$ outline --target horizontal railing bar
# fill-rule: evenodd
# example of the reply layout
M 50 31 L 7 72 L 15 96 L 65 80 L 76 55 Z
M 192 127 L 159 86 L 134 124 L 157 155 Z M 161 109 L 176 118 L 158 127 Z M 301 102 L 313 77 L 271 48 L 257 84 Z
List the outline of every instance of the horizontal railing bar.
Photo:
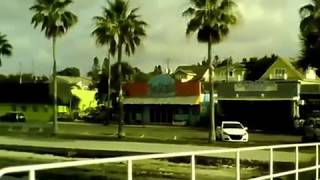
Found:
M 94 159 L 74 161 L 66 162 L 52 163 L 33 165 L 20 166 L 10 167 L 0 169 L 0 178 L 5 174 L 19 172 L 23 172 L 31 170 L 42 170 L 51 169 L 64 168 L 76 166 L 83 166 L 88 165 L 108 163 L 121 162 L 130 160 L 134 161 L 141 160 L 163 158 L 179 157 L 186 156 L 210 154 L 214 154 L 229 153 L 240 151 L 240 152 L 244 151 L 263 150 L 269 150 L 270 148 L 277 149 L 281 148 L 300 147 L 316 146 L 320 144 L 320 143 L 305 143 L 301 144 L 294 144 L 280 145 L 266 146 L 250 147 L 229 149 L 207 150 L 198 151 L 190 152 L 185 152 L 167 153 L 157 154 L 139 155 L 135 156 L 117 157 L 112 158 Z
M 297 172 L 304 172 L 313 170 L 317 169 L 317 166 L 310 166 L 312 167 L 301 168 L 298 170 L 293 170 L 277 173 L 273 174 L 272 177 L 274 178 L 283 176 L 287 175 L 294 174 Z M 271 175 L 267 175 L 263 176 L 255 178 L 251 178 L 250 180 L 259 180 L 270 179 Z M 319 165 L 318 168 L 320 167 Z

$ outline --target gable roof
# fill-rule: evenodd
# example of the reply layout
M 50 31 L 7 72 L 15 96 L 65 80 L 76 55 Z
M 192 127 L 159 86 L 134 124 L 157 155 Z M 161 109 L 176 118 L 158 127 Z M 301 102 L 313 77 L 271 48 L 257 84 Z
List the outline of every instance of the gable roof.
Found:
M 266 71 L 259 79 L 261 80 L 265 79 L 269 79 L 269 74 L 271 74 L 274 69 L 278 67 L 282 68 L 286 68 L 290 74 L 290 77 L 287 78 L 290 79 L 294 78 L 296 80 L 303 80 L 304 78 L 303 74 L 300 73 L 292 64 L 289 59 L 281 58 L 283 57 L 278 57 L 278 58 Z
M 192 80 L 198 80 L 202 79 L 204 75 L 208 69 L 207 67 L 203 66 L 193 65 L 189 65 L 191 66 L 178 66 L 176 69 L 175 73 L 177 73 L 179 71 L 186 73 L 194 73 L 195 75 Z

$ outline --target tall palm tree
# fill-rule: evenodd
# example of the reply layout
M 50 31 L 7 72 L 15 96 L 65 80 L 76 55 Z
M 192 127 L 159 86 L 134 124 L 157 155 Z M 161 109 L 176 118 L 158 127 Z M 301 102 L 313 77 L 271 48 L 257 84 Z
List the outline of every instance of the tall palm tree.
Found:
M 7 56 L 7 57 L 12 55 L 12 46 L 8 41 L 6 38 L 6 35 L 5 34 L 1 34 L 0 32 L 0 66 L 2 65 L 2 61 L 1 57 L 3 56 Z
M 299 65 L 305 69 L 309 66 L 313 66 L 319 68 L 320 68 L 320 61 L 318 61 L 318 60 L 320 56 L 320 24 L 320 1 L 318 0 L 311 0 L 311 3 L 308 4 L 300 8 L 299 13 L 301 18 L 300 27 L 300 39 L 302 43 L 301 56 L 299 61 Z M 319 71 L 318 69 L 318 74 L 320 74 Z
M 183 16 L 190 18 L 190 19 L 187 25 L 186 32 L 187 36 L 197 31 L 197 38 L 199 42 L 208 44 L 208 65 L 209 73 L 210 101 L 209 106 L 210 126 L 208 142 L 216 141 L 215 128 L 214 109 L 214 105 L 213 92 L 214 94 L 213 85 L 213 70 L 211 58 L 211 54 L 212 44 L 216 44 L 222 41 L 229 33 L 230 27 L 236 24 L 238 19 L 235 11 L 236 5 L 232 0 L 190 0 L 190 7 L 183 12 Z
M 124 0 L 107 0 L 107 7 L 103 7 L 103 12 L 102 16 L 97 16 L 93 18 L 95 24 L 95 28 L 91 35 L 95 36 L 97 45 L 103 46 L 105 45 L 109 47 L 107 53 L 114 57 L 117 53 L 117 63 L 119 64 L 118 69 L 119 74 L 122 74 L 122 56 L 123 50 L 128 57 L 135 52 L 136 47 L 140 45 L 142 37 L 146 36 L 145 28 L 147 25 L 147 23 L 141 19 L 140 15 L 137 14 L 138 8 L 129 9 L 128 1 Z M 119 85 L 117 89 L 119 93 L 118 98 L 119 108 L 118 135 L 119 139 L 125 135 L 123 130 L 124 118 L 122 90 L 121 85 L 122 80 L 122 76 L 119 76 Z
M 320 1 L 318 0 L 311 0 L 311 3 L 308 4 L 300 8 L 299 13 L 302 20 L 301 19 L 300 26 L 300 30 L 303 36 L 311 33 L 318 33 L 320 29 L 320 6 Z
M 66 7 L 72 3 L 72 0 L 35 0 L 35 4 L 29 8 L 35 13 L 31 19 L 31 23 L 36 29 L 39 25 L 41 29 L 45 33 L 45 37 L 52 40 L 52 45 L 53 67 L 53 76 L 52 74 L 53 89 L 53 133 L 56 134 L 58 126 L 57 125 L 57 93 L 56 70 L 56 56 L 55 58 L 56 50 L 56 39 L 60 37 L 66 33 L 71 27 L 77 23 L 77 16 L 70 11 L 66 10 Z

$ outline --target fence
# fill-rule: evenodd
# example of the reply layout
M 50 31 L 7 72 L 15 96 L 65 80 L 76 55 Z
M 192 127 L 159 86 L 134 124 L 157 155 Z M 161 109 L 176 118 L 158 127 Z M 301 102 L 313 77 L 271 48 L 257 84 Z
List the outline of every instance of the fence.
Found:
M 319 180 L 319 147 L 320 143 L 307 143 L 303 144 L 295 144 L 283 145 L 265 146 L 253 147 L 241 148 L 229 149 L 209 150 L 189 152 L 183 152 L 160 154 L 143 155 L 133 156 L 119 157 L 109 158 L 95 159 L 75 161 L 44 164 L 35 165 L 31 165 L 11 167 L 4 168 L 0 170 L 0 178 L 7 174 L 23 172 L 28 172 L 28 180 L 35 180 L 37 171 L 53 169 L 73 167 L 89 165 L 103 164 L 107 163 L 122 162 L 127 162 L 127 180 L 133 180 L 133 165 L 134 161 L 140 160 L 155 159 L 165 158 L 184 157 L 190 157 L 191 180 L 196 180 L 196 156 L 210 154 L 235 153 L 235 170 L 236 180 L 240 180 L 241 178 L 240 167 L 241 169 L 241 163 L 240 161 L 242 152 L 254 151 L 263 150 L 268 150 L 269 154 L 269 174 L 258 177 L 252 179 L 257 180 L 271 179 L 287 175 L 295 175 L 295 179 L 298 180 L 299 178 L 299 173 L 308 171 L 315 170 L 315 179 Z M 278 149 L 282 149 L 284 148 L 295 148 L 295 169 L 278 173 L 274 173 L 274 151 Z M 299 168 L 299 147 L 315 147 L 315 165 L 303 168 Z

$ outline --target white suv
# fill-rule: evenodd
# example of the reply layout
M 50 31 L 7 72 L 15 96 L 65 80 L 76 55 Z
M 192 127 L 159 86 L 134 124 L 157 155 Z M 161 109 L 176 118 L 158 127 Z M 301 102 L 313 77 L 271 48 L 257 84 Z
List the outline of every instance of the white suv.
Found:
M 217 139 L 224 141 L 241 142 L 247 142 L 249 138 L 248 132 L 247 131 L 247 127 L 244 127 L 240 122 L 234 121 L 222 121 L 222 122 L 221 126 L 218 126 L 216 131 Z

